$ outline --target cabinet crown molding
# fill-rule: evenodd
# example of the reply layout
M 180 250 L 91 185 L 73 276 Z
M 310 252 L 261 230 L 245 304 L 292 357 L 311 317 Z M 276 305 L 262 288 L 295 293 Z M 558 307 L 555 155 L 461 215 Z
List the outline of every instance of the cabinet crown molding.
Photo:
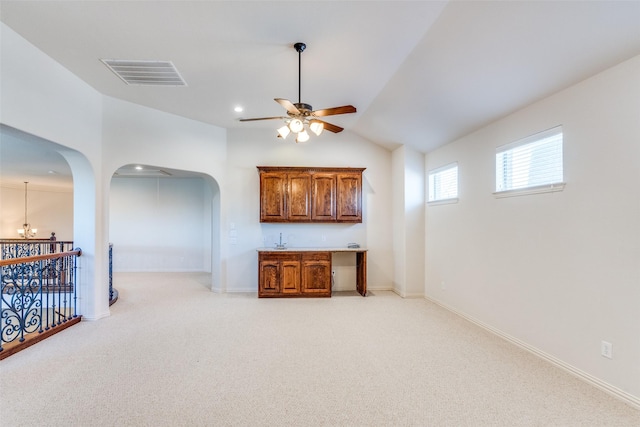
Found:
M 294 166 L 257 166 L 257 169 L 261 172 L 307 172 L 311 173 L 316 172 L 362 172 L 367 168 L 357 167 L 358 168 L 350 167 L 316 167 Z

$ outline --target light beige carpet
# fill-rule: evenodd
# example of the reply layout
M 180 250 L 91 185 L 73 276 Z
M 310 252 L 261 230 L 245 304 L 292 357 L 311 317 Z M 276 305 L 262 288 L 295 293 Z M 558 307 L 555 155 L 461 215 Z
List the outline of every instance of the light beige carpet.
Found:
M 640 412 L 576 378 L 423 299 L 403 299 L 390 292 L 373 292 L 366 298 L 350 293 L 327 299 L 258 299 L 255 294 L 215 294 L 206 289 L 202 275 L 156 274 L 116 274 L 114 283 L 121 297 L 111 308 L 111 317 L 95 322 L 84 322 L 0 362 L 0 426 L 639 426 Z

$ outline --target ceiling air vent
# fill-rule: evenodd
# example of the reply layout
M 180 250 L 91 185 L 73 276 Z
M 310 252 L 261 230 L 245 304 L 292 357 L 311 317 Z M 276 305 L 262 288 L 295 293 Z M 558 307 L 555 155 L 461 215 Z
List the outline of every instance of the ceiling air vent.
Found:
M 174 66 L 172 62 L 168 61 L 121 60 L 100 59 L 104 64 L 128 85 L 176 86 L 188 86 Z
M 114 173 L 114 176 L 119 177 L 125 177 L 129 178 L 134 177 L 140 178 L 142 177 L 147 178 L 154 177 L 168 177 L 172 176 L 172 173 L 161 169 L 157 169 L 145 168 L 127 166 L 119 169 Z

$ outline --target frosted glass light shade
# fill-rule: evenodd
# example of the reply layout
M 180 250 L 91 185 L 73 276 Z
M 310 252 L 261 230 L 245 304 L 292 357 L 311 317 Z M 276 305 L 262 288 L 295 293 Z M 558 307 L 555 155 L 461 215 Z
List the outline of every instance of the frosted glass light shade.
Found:
M 324 127 L 323 123 L 316 121 L 312 122 L 311 122 L 310 126 L 309 126 L 312 132 L 313 132 L 318 136 L 321 134 L 324 128 Z
M 290 134 L 290 130 L 288 126 L 285 125 L 285 126 L 280 127 L 277 131 L 280 136 L 284 139 Z
M 289 124 L 289 127 L 292 132 L 297 133 L 302 131 L 303 129 L 303 124 L 301 120 L 297 119 L 293 119 Z
M 307 132 L 303 130 L 303 131 L 298 133 L 297 137 L 296 142 L 304 142 L 308 141 L 310 137 L 308 133 Z

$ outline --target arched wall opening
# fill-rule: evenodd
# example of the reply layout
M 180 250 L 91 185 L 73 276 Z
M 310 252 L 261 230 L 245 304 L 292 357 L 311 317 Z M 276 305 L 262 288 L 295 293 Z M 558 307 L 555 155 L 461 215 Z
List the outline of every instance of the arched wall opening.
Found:
M 201 173 L 147 165 L 128 164 L 117 169 L 111 179 L 109 194 L 109 240 L 113 245 L 113 273 L 140 272 L 174 272 L 210 274 L 211 280 L 207 285 L 216 290 L 220 290 L 220 187 L 213 177 Z
M 0 125 L 1 145 L 0 176 L 4 185 L 0 188 L 0 207 L 3 235 L 16 226 L 4 222 L 15 216 L 15 191 L 9 187 L 19 181 L 28 181 L 34 186 L 29 190 L 30 196 L 29 221 L 32 227 L 38 227 L 38 238 L 48 238 L 51 232 L 56 232 L 57 240 L 72 240 L 75 246 L 82 249 L 83 253 L 79 260 L 78 278 L 79 292 L 79 312 L 87 319 L 97 319 L 108 315 L 108 268 L 107 247 L 103 247 L 100 207 L 94 170 L 86 156 L 79 152 L 54 142 L 5 125 Z
M 41 239 L 50 237 L 51 232 L 55 232 L 59 240 L 73 240 L 73 180 L 69 164 L 58 152 L 62 147 L 54 143 L 4 125 L 0 125 L 0 238 L 7 239 L 19 238 L 17 230 L 25 221 L 38 230 L 36 238 Z M 29 182 L 27 194 L 25 194 L 25 182 Z

